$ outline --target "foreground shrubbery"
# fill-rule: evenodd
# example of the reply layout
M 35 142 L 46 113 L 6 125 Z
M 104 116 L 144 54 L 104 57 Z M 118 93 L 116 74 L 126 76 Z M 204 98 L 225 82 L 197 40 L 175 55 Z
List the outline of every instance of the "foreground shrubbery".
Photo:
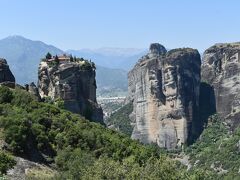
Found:
M 126 135 L 120 134 L 95 123 L 90 122 L 76 114 L 63 110 L 52 104 L 37 102 L 34 97 L 22 90 L 9 90 L 8 88 L 0 87 L 0 98 L 1 102 L 0 107 L 0 125 L 3 130 L 4 140 L 9 144 L 8 149 L 16 155 L 24 156 L 31 159 L 34 156 L 38 160 L 53 166 L 59 172 L 54 179 L 151 179 L 213 179 L 217 177 L 203 166 L 199 169 L 194 169 L 189 172 L 177 162 L 172 160 L 162 151 L 157 147 L 153 145 L 145 146 L 136 141 L 132 140 Z M 199 141 L 188 150 L 192 159 L 202 152 L 202 157 L 206 156 L 209 152 L 203 148 L 208 144 L 203 144 Z M 5 156 L 1 159 L 0 153 L 0 167 L 3 163 L 2 173 L 14 165 L 14 161 Z M 211 143 L 213 136 L 206 136 L 205 143 Z M 214 131 L 208 130 L 212 133 L 217 135 L 217 142 L 223 138 Z M 238 157 L 233 156 L 237 161 L 233 166 L 238 165 Z M 229 146 L 223 142 L 222 147 Z M 224 128 L 219 131 L 225 133 Z M 211 153 L 216 151 L 210 150 Z
M 81 176 L 84 179 L 139 179 L 140 177 L 144 179 L 150 178 L 151 179 L 177 179 L 182 177 L 188 177 L 183 173 L 186 171 L 180 172 L 180 167 L 178 172 L 176 168 L 179 166 L 169 159 L 163 156 L 159 158 L 150 157 L 145 163 L 141 165 L 138 163 L 136 163 L 134 156 L 130 156 L 127 158 L 125 158 L 121 161 L 116 161 L 111 158 L 103 156 L 97 159 L 90 155 L 83 152 L 79 149 L 75 149 L 74 151 L 64 150 L 66 151 L 60 153 L 56 160 L 57 165 L 62 168 L 61 170 L 65 172 L 59 176 L 62 178 L 71 179 L 76 179 Z
M 12 168 L 16 163 L 12 156 L 9 155 L 1 151 L 0 152 L 0 175 L 3 174 L 4 174 L 8 171 L 7 170 Z
M 230 133 L 224 121 L 220 119 L 217 115 L 215 115 L 209 118 L 208 127 L 206 127 L 198 141 L 191 146 L 186 149 L 186 153 L 190 155 L 191 164 L 195 164 L 195 168 L 200 168 L 204 170 L 210 170 L 216 174 L 217 172 L 220 176 L 215 178 L 222 179 L 239 179 L 240 175 L 239 173 L 240 163 L 240 127 L 234 133 Z
M 47 163 L 56 163 L 58 169 L 60 173 L 60 177 L 55 177 L 62 179 L 77 179 L 75 178 L 90 179 L 93 177 L 96 179 L 139 179 L 140 176 L 144 177 L 148 174 L 150 178 L 177 179 L 187 176 L 185 170 L 180 171 L 181 166 L 168 158 L 164 154 L 160 155 L 160 150 L 155 146 L 144 146 L 125 135 L 117 133 L 98 124 L 90 122 L 80 116 L 58 108 L 54 105 L 36 102 L 34 97 L 22 90 L 10 90 L 6 88 L 0 87 L 0 91 L 5 92 L 0 94 L 2 101 L 0 105 L 0 125 L 3 130 L 5 140 L 9 145 L 9 150 L 18 155 L 23 155 L 32 158 L 32 154 L 39 156 L 37 160 Z

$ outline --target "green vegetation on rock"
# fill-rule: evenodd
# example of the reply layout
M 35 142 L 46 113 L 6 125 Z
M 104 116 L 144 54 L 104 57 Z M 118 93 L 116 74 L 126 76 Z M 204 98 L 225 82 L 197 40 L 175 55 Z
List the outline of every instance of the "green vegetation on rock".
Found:
M 125 105 L 119 109 L 119 110 L 115 112 L 106 120 L 108 125 L 111 125 L 120 132 L 121 132 L 130 136 L 131 136 L 133 129 L 133 128 L 130 123 L 131 123 L 130 119 L 129 118 L 130 112 L 131 114 L 133 110 L 133 106 L 132 103 L 128 103 L 130 104 Z

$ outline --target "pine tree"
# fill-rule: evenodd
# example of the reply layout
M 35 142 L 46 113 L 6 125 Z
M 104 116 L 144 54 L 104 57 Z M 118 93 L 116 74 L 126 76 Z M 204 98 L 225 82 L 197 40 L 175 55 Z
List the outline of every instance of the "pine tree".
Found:
M 74 60 L 72 55 L 70 55 L 70 62 L 73 62 Z
M 59 62 L 59 59 L 57 55 L 56 54 L 54 61 L 55 59 L 55 61 L 58 66 Z
M 48 52 L 45 57 L 47 58 L 45 59 L 51 59 L 52 57 L 52 55 Z
M 76 56 L 74 56 L 74 62 L 78 61 L 77 60 Z

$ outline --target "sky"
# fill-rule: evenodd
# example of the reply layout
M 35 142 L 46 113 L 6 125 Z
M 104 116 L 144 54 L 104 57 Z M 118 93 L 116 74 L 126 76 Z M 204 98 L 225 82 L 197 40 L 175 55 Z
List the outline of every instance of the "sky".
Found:
M 240 41 L 240 14 L 239 10 L 240 4 L 240 0 L 0 0 L 0 39 L 4 38 L 11 35 L 20 35 L 33 40 L 40 40 L 48 44 L 51 44 L 64 50 L 73 49 L 110 47 L 129 48 L 147 48 L 151 42 L 159 42 L 168 48 L 189 47 L 196 48 L 202 51 L 216 43 L 225 42 L 233 42 Z

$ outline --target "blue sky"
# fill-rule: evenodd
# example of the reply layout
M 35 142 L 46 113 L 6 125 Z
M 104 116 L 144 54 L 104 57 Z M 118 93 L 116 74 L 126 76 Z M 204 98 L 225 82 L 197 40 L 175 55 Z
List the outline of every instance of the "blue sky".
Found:
M 196 48 L 202 51 L 217 42 L 227 42 L 240 41 L 240 0 L 0 0 L 0 39 L 10 35 L 20 35 L 35 40 L 40 40 L 58 47 L 64 50 L 69 49 L 94 48 L 106 47 L 141 48 L 147 48 L 151 42 L 159 42 L 168 48 L 185 47 L 191 47 Z

